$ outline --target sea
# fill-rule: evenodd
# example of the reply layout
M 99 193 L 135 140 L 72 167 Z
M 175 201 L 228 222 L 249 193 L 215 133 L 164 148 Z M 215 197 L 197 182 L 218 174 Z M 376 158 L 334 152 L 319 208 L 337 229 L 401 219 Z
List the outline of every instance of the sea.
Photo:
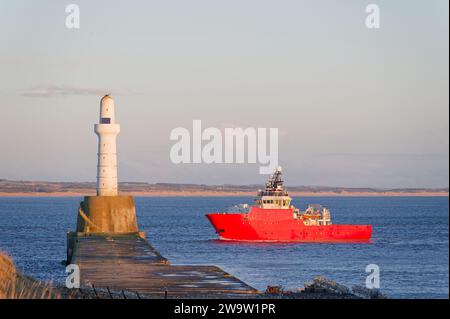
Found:
M 252 197 L 135 197 L 139 228 L 146 232 L 149 242 L 173 264 L 214 264 L 258 289 L 265 290 L 268 285 L 280 285 L 285 289 L 296 290 L 319 274 L 346 286 L 365 285 L 368 276 L 373 275 L 373 269 L 379 269 L 380 291 L 391 298 L 449 298 L 449 197 L 294 197 L 293 204 L 304 210 L 308 204 L 319 203 L 330 209 L 334 224 L 373 224 L 373 238 L 371 243 L 346 244 L 258 243 L 225 242 L 217 240 L 217 235 L 204 215 L 209 212 L 225 211 L 236 204 L 252 203 Z M 0 249 L 11 255 L 20 271 L 39 279 L 60 283 L 65 282 L 66 232 L 75 230 L 78 205 L 83 197 L 0 197 Z

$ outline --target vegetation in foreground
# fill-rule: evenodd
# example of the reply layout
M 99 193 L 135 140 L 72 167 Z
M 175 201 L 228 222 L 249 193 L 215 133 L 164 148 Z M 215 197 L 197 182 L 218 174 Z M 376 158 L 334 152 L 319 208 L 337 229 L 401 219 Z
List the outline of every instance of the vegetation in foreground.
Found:
M 57 299 L 61 298 L 61 294 L 48 283 L 41 282 L 20 273 L 16 268 L 11 258 L 6 253 L 0 252 L 0 299 Z

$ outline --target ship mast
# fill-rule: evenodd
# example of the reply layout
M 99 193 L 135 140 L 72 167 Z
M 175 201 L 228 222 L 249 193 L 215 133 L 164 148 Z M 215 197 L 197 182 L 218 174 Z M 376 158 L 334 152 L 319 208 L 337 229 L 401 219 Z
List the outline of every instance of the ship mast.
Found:
M 266 182 L 265 189 L 258 192 L 258 196 L 288 196 L 288 195 L 287 191 L 283 189 L 283 180 L 281 179 L 282 171 L 281 167 L 279 166 L 278 166 L 275 172 L 270 176 L 268 181 Z

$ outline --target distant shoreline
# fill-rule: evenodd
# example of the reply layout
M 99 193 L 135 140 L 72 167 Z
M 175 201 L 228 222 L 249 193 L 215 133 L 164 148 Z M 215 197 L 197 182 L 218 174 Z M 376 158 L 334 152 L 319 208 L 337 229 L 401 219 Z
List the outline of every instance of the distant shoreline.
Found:
M 338 193 L 334 192 L 289 192 L 290 196 L 309 197 L 448 197 L 450 192 L 391 192 L 393 191 L 383 192 L 379 192 L 342 192 Z M 231 192 L 225 191 L 221 192 L 203 191 L 157 191 L 153 192 L 119 192 L 120 195 L 131 195 L 139 197 L 229 197 L 234 196 L 251 197 L 256 196 L 256 192 Z M 0 192 L 0 197 L 72 197 L 95 196 L 95 192 L 90 190 L 83 192 L 76 192 L 72 191 L 64 192 L 14 192 L 10 193 L 6 192 Z
M 232 185 L 228 184 L 218 185 L 190 184 L 162 183 L 121 182 L 118 186 L 120 194 L 147 197 L 203 197 L 248 196 L 253 197 L 257 196 L 257 190 L 263 187 L 262 185 Z M 287 185 L 287 190 L 291 196 L 298 196 L 311 197 L 315 196 L 346 197 L 352 196 L 359 197 L 374 197 L 389 196 L 393 197 L 406 196 L 425 197 L 423 196 L 444 197 L 449 197 L 449 188 L 378 188 L 362 187 L 358 188 L 342 187 L 318 186 L 297 186 Z M 96 182 L 57 182 L 35 181 L 15 181 L 0 179 L 0 197 L 71 197 L 96 196 Z

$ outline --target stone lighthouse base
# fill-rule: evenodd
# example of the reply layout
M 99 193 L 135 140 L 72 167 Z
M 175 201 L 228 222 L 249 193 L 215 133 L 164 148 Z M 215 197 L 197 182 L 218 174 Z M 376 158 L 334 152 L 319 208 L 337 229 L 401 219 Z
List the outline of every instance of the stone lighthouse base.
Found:
M 138 228 L 136 218 L 136 212 L 133 196 L 85 196 L 83 202 L 81 202 L 77 219 L 77 232 L 90 233 L 125 233 L 138 232 Z
M 138 230 L 134 200 L 133 196 L 85 196 L 79 207 L 78 211 L 76 231 L 67 233 L 67 262 L 69 264 L 78 238 L 93 235 L 99 236 L 122 235 L 127 235 L 134 234 L 145 239 L 145 233 Z

